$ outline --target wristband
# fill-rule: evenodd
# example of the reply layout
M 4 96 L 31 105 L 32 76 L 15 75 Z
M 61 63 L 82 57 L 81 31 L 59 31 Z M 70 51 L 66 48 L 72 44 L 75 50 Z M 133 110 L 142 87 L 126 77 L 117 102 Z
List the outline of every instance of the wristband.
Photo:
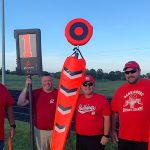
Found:
M 104 137 L 109 138 L 109 135 L 103 135 Z
M 16 124 L 11 124 L 13 125 L 9 125 L 11 126 L 9 127 L 16 128 Z

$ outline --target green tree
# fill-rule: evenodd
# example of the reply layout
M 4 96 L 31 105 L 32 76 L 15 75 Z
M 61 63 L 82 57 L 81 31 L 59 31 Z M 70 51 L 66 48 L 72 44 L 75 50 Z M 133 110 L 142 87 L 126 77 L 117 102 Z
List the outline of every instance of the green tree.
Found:
M 7 69 L 5 72 L 6 74 L 10 74 L 10 70 Z
M 117 80 L 121 80 L 122 78 L 122 72 L 120 71 L 115 71 L 116 78 Z
M 147 72 L 146 77 L 150 79 L 150 73 L 148 73 Z
M 0 75 L 2 75 L 2 67 L 0 70 Z
M 112 72 L 109 72 L 109 80 L 114 81 L 116 80 L 116 75 L 114 71 L 110 71 Z
M 108 80 L 109 78 L 109 74 L 107 73 L 103 73 L 103 79 Z
M 98 69 L 96 73 L 96 78 L 102 80 L 103 78 L 103 76 L 104 74 L 102 69 Z
M 90 69 L 90 75 L 94 77 L 92 78 L 96 78 L 96 73 L 95 69 Z
M 89 75 L 90 74 L 90 70 L 88 69 L 85 70 L 85 75 Z
M 56 72 L 55 74 L 54 72 L 54 77 L 58 79 L 60 79 L 61 72 Z

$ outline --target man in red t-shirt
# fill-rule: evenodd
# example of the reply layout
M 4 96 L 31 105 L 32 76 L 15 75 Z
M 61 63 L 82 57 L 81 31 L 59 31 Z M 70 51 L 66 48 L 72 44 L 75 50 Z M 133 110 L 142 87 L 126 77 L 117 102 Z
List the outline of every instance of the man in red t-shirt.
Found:
M 119 116 L 119 138 L 118 149 L 121 150 L 148 150 L 148 135 L 149 131 L 150 111 L 150 80 L 140 78 L 141 69 L 138 63 L 134 61 L 129 61 L 129 62 L 125 64 L 124 68 L 125 74 L 126 79 L 128 82 L 122 85 L 116 92 L 112 100 L 112 109 L 113 113 L 112 116 L 112 137 L 115 144 L 118 140 L 117 133 L 116 135 L 115 128 L 116 122 Z
M 95 93 L 94 90 L 95 83 L 93 77 L 89 75 L 85 76 L 85 77 L 81 88 L 84 94 L 80 94 L 77 104 L 75 115 L 75 129 L 77 134 L 76 135 L 76 149 L 79 150 L 104 150 L 105 146 L 108 141 L 109 137 L 110 119 L 110 107 L 106 97 L 100 94 Z
M 33 108 L 34 114 L 34 127 L 36 143 L 38 150 L 49 150 L 50 143 L 51 139 L 52 132 L 54 121 L 56 105 L 57 95 L 58 91 L 53 86 L 53 82 L 49 74 L 44 74 L 41 79 L 42 87 L 43 88 L 36 89 L 32 91 Z M 18 99 L 18 105 L 23 106 L 29 104 L 29 99 L 27 94 L 27 90 L 28 84 L 31 84 L 31 79 L 27 77 L 25 87 L 21 93 Z
M 16 127 L 14 119 L 14 115 L 12 106 L 14 103 L 14 101 L 12 97 L 4 85 L 0 84 L 0 150 L 3 150 L 4 144 L 4 123 L 5 113 L 6 111 L 6 115 L 8 119 L 10 126 L 9 136 L 12 138 L 15 134 L 16 133 L 15 128 Z

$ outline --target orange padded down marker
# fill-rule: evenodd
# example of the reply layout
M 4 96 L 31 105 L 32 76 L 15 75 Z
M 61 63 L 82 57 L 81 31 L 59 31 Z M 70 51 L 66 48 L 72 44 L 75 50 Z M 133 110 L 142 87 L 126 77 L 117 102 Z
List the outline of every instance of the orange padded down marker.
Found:
M 8 139 L 7 144 L 8 142 L 8 150 L 13 150 L 12 146 L 11 137 L 9 135 Z
M 150 150 L 150 124 L 149 126 L 149 133 L 148 146 L 148 150 Z
M 54 125 L 52 137 L 51 146 L 51 150 L 63 150 L 65 145 L 66 139 L 68 135 L 68 131 L 70 130 L 70 126 L 72 121 L 72 116 L 73 118 L 75 108 L 79 93 L 80 93 L 80 89 L 83 79 L 85 71 L 86 62 L 85 62 L 84 58 L 82 58 L 78 59 L 78 58 L 74 56 L 71 56 L 67 58 L 65 62 L 62 70 L 61 75 L 59 86 L 58 96 L 57 101 L 56 111 Z

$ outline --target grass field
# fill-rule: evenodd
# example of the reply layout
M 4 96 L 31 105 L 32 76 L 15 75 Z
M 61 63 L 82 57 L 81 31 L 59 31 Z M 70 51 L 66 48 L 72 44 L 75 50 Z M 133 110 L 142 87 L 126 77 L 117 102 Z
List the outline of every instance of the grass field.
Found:
M 116 89 L 126 81 L 96 81 L 96 85 L 95 90 L 96 92 L 101 93 L 107 96 L 111 96 L 112 97 Z M 25 76 L 9 75 L 7 75 L 6 78 L 6 85 L 8 88 L 9 89 L 22 90 L 23 86 L 24 88 L 25 82 Z M 32 77 L 33 81 L 33 89 L 36 88 L 40 87 L 41 85 L 40 81 L 40 77 L 38 76 L 34 76 Z M 54 79 L 54 85 L 57 89 L 59 83 L 59 79 Z M 0 77 L 0 82 L 1 80 L 1 75 Z
M 13 141 L 14 150 L 29 150 L 30 148 L 30 138 L 29 123 L 22 122 L 20 121 L 16 121 L 17 127 L 17 133 Z M 126 81 L 96 81 L 96 85 L 95 90 L 96 92 L 101 93 L 107 96 L 112 97 L 115 91 L 119 86 L 125 82 Z M 25 84 L 25 76 L 9 75 L 7 75 L 6 78 L 6 85 L 8 89 L 22 90 Z M 66 145 L 65 150 L 75 150 L 75 133 L 71 133 L 70 137 L 67 142 Z M 40 77 L 36 76 L 34 76 L 32 77 L 33 81 L 33 86 L 32 84 L 33 89 L 41 86 L 40 81 Z M 106 150 L 115 150 L 117 149 L 116 146 L 109 142 L 106 147 Z M 6 137 L 8 137 L 8 133 L 7 133 L 9 126 L 8 127 L 8 123 L 6 120 L 5 129 L 6 133 Z M 54 79 L 54 84 L 57 89 L 59 82 L 59 80 L 58 79 Z M 5 142 L 5 150 L 7 150 L 7 145 Z M 1 81 L 1 77 L 0 75 L 0 79 Z
M 22 122 L 20 121 L 16 121 L 16 125 L 17 125 L 16 131 L 17 131 L 15 136 L 12 141 L 13 147 L 14 150 L 29 150 L 30 148 L 30 133 L 29 129 L 30 129 L 29 123 Z M 75 150 L 75 142 L 76 144 L 75 138 L 75 134 L 76 133 L 72 132 L 71 131 L 70 136 L 66 143 L 65 150 Z M 6 141 L 4 150 L 8 150 L 7 143 L 8 131 L 9 127 L 7 119 L 5 122 Z M 105 150 L 115 150 L 117 149 L 116 145 L 114 145 L 110 142 L 109 142 L 106 147 Z

